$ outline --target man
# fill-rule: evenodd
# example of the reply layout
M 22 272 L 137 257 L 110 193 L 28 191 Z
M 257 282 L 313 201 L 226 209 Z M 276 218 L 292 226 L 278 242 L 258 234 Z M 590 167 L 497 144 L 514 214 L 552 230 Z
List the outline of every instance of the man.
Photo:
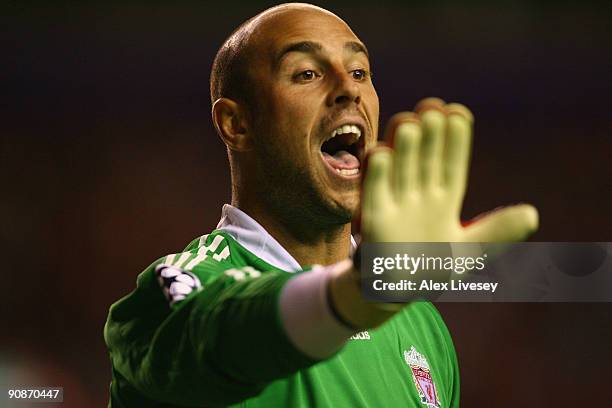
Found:
M 367 49 L 343 21 L 330 12 L 311 5 L 287 4 L 267 10 L 240 26 L 221 47 L 213 65 L 211 80 L 212 118 L 218 133 L 227 146 L 232 178 L 232 206 L 225 205 L 218 229 L 193 241 L 183 252 L 162 257 L 139 275 L 136 290 L 112 306 L 104 334 L 113 364 L 110 407 L 185 406 L 307 407 L 442 407 L 459 406 L 459 378 L 457 361 L 450 336 L 437 310 L 428 302 L 414 302 L 402 308 L 363 301 L 357 281 L 359 275 L 351 261 L 350 222 L 361 208 L 362 238 L 367 241 L 464 241 L 519 240 L 537 227 L 537 212 L 524 204 L 490 214 L 464 229 L 458 219 L 465 188 L 472 119 L 467 108 L 435 99 L 424 100 L 414 113 L 398 114 L 391 122 L 387 136 L 394 148 L 377 147 L 379 104 L 372 82 Z M 368 170 L 364 166 L 365 151 L 370 151 Z

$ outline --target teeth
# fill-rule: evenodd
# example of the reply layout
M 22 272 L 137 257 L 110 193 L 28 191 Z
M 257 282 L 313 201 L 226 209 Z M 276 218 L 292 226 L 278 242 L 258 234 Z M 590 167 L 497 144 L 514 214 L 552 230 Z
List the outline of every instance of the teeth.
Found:
M 332 132 L 331 135 L 330 139 L 338 135 L 350 133 L 354 134 L 358 137 L 356 138 L 359 139 L 361 135 L 361 131 L 358 126 L 354 125 L 347 124 L 339 127 Z
M 339 174 L 347 176 L 354 175 L 359 173 L 359 169 L 336 169 L 336 170 Z

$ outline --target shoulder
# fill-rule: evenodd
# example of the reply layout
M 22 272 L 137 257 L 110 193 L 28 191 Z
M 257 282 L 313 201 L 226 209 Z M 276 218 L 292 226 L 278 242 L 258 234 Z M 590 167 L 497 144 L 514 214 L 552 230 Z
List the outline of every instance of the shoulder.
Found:
M 201 289 L 203 285 L 217 278 L 227 270 L 237 267 L 240 263 L 236 256 L 240 249 L 231 237 L 219 230 L 215 230 L 211 233 L 200 236 L 191 241 L 184 251 L 166 255 L 155 262 L 141 274 L 141 278 L 157 281 L 171 304 L 175 303 L 184 299 L 190 294 Z
M 159 260 L 158 264 L 190 271 L 204 263 L 213 265 L 224 262 L 231 258 L 232 252 L 237 250 L 236 243 L 226 234 L 219 230 L 216 230 L 211 233 L 203 235 L 193 240 L 182 252 L 167 255 Z
M 189 295 L 202 289 L 221 277 L 228 278 L 232 281 L 239 281 L 251 278 L 257 278 L 264 272 L 280 271 L 244 248 L 232 235 L 223 230 L 213 230 L 215 231 L 192 240 L 183 252 L 166 255 L 155 262 L 141 274 L 143 278 L 157 282 L 172 305 L 184 299 Z M 221 280 L 228 283 L 227 279 Z

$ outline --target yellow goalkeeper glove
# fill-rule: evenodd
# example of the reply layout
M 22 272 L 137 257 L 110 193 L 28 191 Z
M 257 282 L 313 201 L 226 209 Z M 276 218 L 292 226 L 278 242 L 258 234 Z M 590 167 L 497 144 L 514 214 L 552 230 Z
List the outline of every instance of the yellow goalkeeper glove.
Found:
M 467 226 L 461 225 L 460 214 L 466 188 L 471 146 L 473 117 L 471 113 L 465 106 L 457 104 L 446 104 L 438 98 L 428 98 L 419 103 L 414 111 L 397 114 L 390 120 L 385 139 L 392 147 L 378 146 L 370 153 L 362 191 L 361 233 L 364 241 L 369 242 L 507 242 L 524 240 L 538 228 L 538 212 L 533 206 L 526 204 L 515 205 L 495 210 L 478 217 Z

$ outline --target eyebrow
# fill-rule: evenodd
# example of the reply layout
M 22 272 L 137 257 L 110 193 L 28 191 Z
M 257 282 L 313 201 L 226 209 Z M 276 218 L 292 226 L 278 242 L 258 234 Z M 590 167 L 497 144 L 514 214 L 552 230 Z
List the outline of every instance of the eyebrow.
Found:
M 359 42 L 354 41 L 350 41 L 350 42 L 345 43 L 345 49 L 349 49 L 353 51 L 355 53 L 364 53 L 369 60 L 369 53 L 365 45 Z
M 275 65 L 278 67 L 286 55 L 292 52 L 297 52 L 309 54 L 316 54 L 321 52 L 323 48 L 320 43 L 311 41 L 303 41 L 289 44 L 282 49 L 277 55 L 275 59 Z M 369 58 L 369 54 L 364 44 L 354 41 L 349 41 L 344 44 L 344 48 L 355 53 L 364 53 L 368 59 Z

